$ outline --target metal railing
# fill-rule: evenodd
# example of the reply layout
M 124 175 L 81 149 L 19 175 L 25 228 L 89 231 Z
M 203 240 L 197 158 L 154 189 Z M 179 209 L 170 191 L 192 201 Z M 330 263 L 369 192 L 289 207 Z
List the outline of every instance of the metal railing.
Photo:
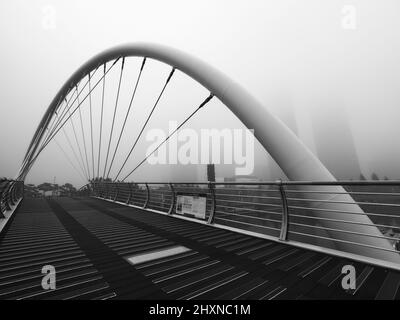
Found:
M 177 195 L 200 195 L 206 198 L 205 215 L 201 220 L 209 224 L 292 244 L 335 254 L 368 261 L 374 264 L 385 265 L 400 269 L 400 181 L 342 181 L 320 182 L 296 181 L 277 181 L 273 182 L 216 182 L 166 183 L 160 182 L 138 183 L 120 183 L 100 182 L 92 183 L 90 187 L 93 196 L 145 209 L 153 210 L 176 216 L 182 216 L 175 211 Z
M 24 185 L 23 181 L 9 180 L 0 180 L 0 219 L 6 218 L 5 213 L 13 209 L 13 208 L 23 196 Z

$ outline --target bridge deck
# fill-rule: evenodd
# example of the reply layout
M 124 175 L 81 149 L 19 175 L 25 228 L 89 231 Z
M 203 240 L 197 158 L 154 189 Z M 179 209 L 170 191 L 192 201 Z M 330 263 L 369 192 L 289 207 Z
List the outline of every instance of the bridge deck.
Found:
M 59 198 L 54 200 L 34 199 L 25 199 L 0 237 L 0 299 L 110 299 L 320 299 L 399 299 L 400 273 L 290 246 L 211 227 L 146 211 L 88 198 L 77 199 Z M 170 256 L 133 265 L 126 258 L 172 247 L 177 245 L 186 247 L 190 250 Z M 357 289 L 347 293 L 341 286 L 341 269 L 344 264 L 353 264 L 357 272 Z M 41 268 L 49 264 L 55 266 L 57 273 L 57 290 L 43 290 L 41 286 L 42 277 Z

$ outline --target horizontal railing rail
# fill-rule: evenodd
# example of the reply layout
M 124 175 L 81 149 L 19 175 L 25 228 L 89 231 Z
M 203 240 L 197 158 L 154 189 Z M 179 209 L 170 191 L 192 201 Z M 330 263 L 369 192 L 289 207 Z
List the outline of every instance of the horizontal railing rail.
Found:
M 302 244 L 323 251 L 327 249 L 338 255 L 347 254 L 363 257 L 390 266 L 400 269 L 400 180 L 376 181 L 278 181 L 246 182 L 142 182 L 126 183 L 94 182 L 88 186 L 92 195 L 104 199 L 168 214 L 176 216 L 187 216 L 210 224 L 301 246 Z M 339 190 L 336 186 L 344 187 Z
M 0 219 L 6 218 L 6 212 L 12 210 L 13 208 L 23 196 L 24 186 L 23 181 L 11 180 L 3 179 L 5 180 L 0 180 Z

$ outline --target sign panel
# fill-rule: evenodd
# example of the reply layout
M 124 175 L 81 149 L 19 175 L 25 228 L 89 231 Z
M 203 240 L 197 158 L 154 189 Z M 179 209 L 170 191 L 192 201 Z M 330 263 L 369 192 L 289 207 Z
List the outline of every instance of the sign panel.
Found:
M 190 216 L 201 219 L 205 219 L 206 209 L 206 196 L 198 195 L 186 195 L 178 194 L 176 204 L 176 213 Z

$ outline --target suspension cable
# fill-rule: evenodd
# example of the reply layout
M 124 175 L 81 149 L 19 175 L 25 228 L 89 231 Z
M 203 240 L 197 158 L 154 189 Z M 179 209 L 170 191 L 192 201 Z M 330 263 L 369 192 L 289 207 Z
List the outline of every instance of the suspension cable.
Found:
M 114 111 L 109 139 L 106 157 L 105 166 L 104 164 L 103 178 L 104 180 L 109 155 L 110 147 L 112 139 L 114 126 L 115 122 L 115 118 L 117 110 L 119 98 L 121 84 L 123 72 L 124 67 L 125 57 L 123 57 L 121 65 L 121 68 L 119 80 L 117 93 Z
M 80 120 L 81 130 L 83 141 L 83 145 L 85 156 L 87 168 L 89 176 L 89 182 L 90 180 L 90 169 L 87 154 L 86 140 L 85 135 L 83 124 L 81 109 L 81 107 L 79 107 L 79 116 Z M 76 85 L 76 92 L 78 92 L 78 88 Z M 78 104 L 80 105 L 79 101 L 79 97 L 78 100 Z
M 77 135 L 74 122 L 72 117 L 70 118 L 69 118 L 71 125 L 72 126 L 75 139 L 75 141 L 78 147 L 80 158 L 82 162 L 83 166 L 85 169 L 85 173 L 89 181 L 89 175 L 87 171 L 87 167 L 86 169 L 85 164 L 83 157 L 82 150 L 81 152 L 81 147 L 79 141 L 77 137 Z
M 37 158 L 42 151 L 48 144 L 57 134 L 60 130 L 70 118 L 76 111 L 80 105 L 81 104 L 85 101 L 89 94 L 90 93 L 95 89 L 100 82 L 105 76 L 113 67 L 117 62 L 120 58 L 120 57 L 116 59 L 112 65 L 105 73 L 96 83 L 92 89 L 91 92 L 88 93 L 80 103 L 69 115 L 65 120 L 52 135 L 46 142 L 39 150 L 36 154 L 33 159 L 30 160 L 30 163 L 33 163 Z M 72 105 L 71 105 L 69 109 L 72 108 Z M 73 103 L 77 100 L 75 99 Z
M 67 112 L 64 107 L 64 111 L 61 114 L 61 116 L 58 123 L 56 124 L 55 129 L 59 124 L 64 118 L 67 113 Z M 71 105 L 70 103 L 72 99 L 73 95 L 72 93 L 71 96 L 68 101 L 67 103 L 70 104 L 70 108 L 71 108 L 77 99 L 74 100 Z M 89 80 L 87 80 L 85 84 L 79 93 L 80 95 L 89 83 Z M 101 65 L 97 66 L 93 73 L 94 76 Z M 69 92 L 74 92 L 73 89 L 73 87 L 72 87 L 68 90 L 70 90 L 67 94 L 67 96 Z M 80 79 L 77 84 L 79 86 L 81 81 Z M 90 72 L 89 73 L 90 75 Z M 90 95 L 90 92 L 89 93 Z
M 92 174 L 93 180 L 95 177 L 94 170 L 94 156 L 93 137 L 93 127 L 92 108 L 92 101 L 90 92 L 91 90 L 91 74 L 90 71 L 88 75 L 89 91 L 89 96 L 90 114 L 90 122 L 91 140 L 91 147 L 92 165 Z
M 42 150 L 44 145 L 48 139 L 48 138 L 45 139 L 41 145 L 41 149 L 32 161 L 35 160 L 38 155 Z M 76 136 L 75 136 L 76 142 L 78 146 L 78 149 L 81 155 L 81 151 L 79 143 Z M 71 124 L 73 128 L 74 132 L 74 136 L 75 134 L 76 135 L 75 127 L 73 122 L 71 118 Z M 64 101 L 66 102 L 66 106 L 65 106 L 64 110 L 68 108 L 68 102 L 66 99 L 66 97 L 64 97 Z M 55 117 L 58 118 L 57 121 L 61 118 L 58 115 L 57 111 L 55 111 Z M 84 166 L 84 162 L 80 163 L 79 159 L 78 158 L 78 163 L 81 168 L 83 163 L 83 168 Z M 87 174 L 84 169 L 83 171 L 85 176 L 87 177 Z M 72 97 L 75 93 L 75 91 L 74 91 L 69 100 L 70 101 Z M 49 128 L 45 128 L 48 132 L 49 133 Z M 65 130 L 64 130 L 64 134 L 66 135 Z M 83 159 L 81 156 L 81 160 L 83 161 Z M 68 139 L 66 140 L 69 140 L 70 139 L 66 136 Z M 69 110 L 65 111 L 68 112 Z M 64 127 L 62 128 L 63 130 L 64 128 Z M 72 143 L 71 146 L 72 148 Z M 51 135 L 47 135 L 49 136 Z
M 59 124 L 64 120 L 68 113 L 74 105 L 76 101 L 77 103 L 78 101 L 78 105 L 75 109 L 72 114 L 75 113 L 76 109 L 80 107 L 80 104 L 84 102 L 89 94 L 91 93 L 91 91 L 85 96 L 81 103 L 80 103 L 78 98 L 84 90 L 88 84 L 89 83 L 88 79 L 82 88 L 77 94 L 74 100 L 70 103 L 74 95 L 72 94 L 76 92 L 76 89 L 80 84 L 82 80 L 83 79 L 79 80 L 75 86 L 76 87 L 72 86 L 71 87 L 69 92 L 73 92 L 71 95 L 70 99 L 68 101 L 69 109 L 65 108 L 63 113 L 61 115 L 52 133 L 55 132 L 55 134 L 53 134 L 51 138 L 55 136 L 59 130 L 68 120 L 67 118 L 62 125 Z M 93 76 L 97 71 L 99 67 L 99 65 L 94 71 Z M 58 130 L 56 133 L 56 129 Z
M 121 138 L 123 134 L 128 117 L 131 109 L 132 103 L 136 93 L 137 89 L 142 73 L 146 60 L 146 56 L 143 60 L 134 88 L 130 101 L 129 106 L 126 113 L 122 128 L 121 129 L 113 155 L 107 174 L 107 178 L 109 175 L 112 167 L 120 142 Z
M 116 181 L 127 162 L 141 136 L 149 121 L 152 115 L 162 96 L 167 86 L 175 71 L 175 68 L 172 68 L 172 69 L 160 93 L 157 99 L 152 108 L 151 112 L 150 112 L 135 141 L 128 154 L 123 163 L 114 180 L 115 181 Z
M 62 100 L 57 103 L 57 107 L 55 109 L 55 114 L 52 114 L 51 117 L 50 122 L 46 129 L 47 131 L 46 135 L 45 136 L 44 141 L 46 140 L 52 131 L 55 125 L 58 120 L 59 119 L 54 116 L 57 115 L 57 111 L 60 107 L 65 101 L 65 100 L 59 99 Z M 65 106 L 64 104 L 64 108 L 65 110 Z
M 99 178 L 100 159 L 101 148 L 102 132 L 103 115 L 104 105 L 104 100 L 105 86 L 105 82 L 106 76 L 105 78 L 106 66 L 106 62 L 104 65 L 104 70 L 102 94 L 101 113 L 100 125 L 99 136 L 99 145 L 97 169 L 97 178 Z
M 45 143 L 50 136 L 54 129 L 57 124 L 58 120 L 54 115 L 55 114 L 51 114 L 51 118 L 49 122 L 49 124 L 45 129 L 44 126 L 42 130 L 44 137 L 44 139 L 39 140 L 38 144 L 39 142 L 40 148 Z M 64 102 L 64 100 L 59 99 L 62 100 L 58 102 L 56 107 L 54 113 L 57 114 L 57 111 Z M 64 107 L 63 111 L 65 109 L 65 105 Z
M 62 116 L 66 110 L 66 108 L 70 102 L 73 97 L 75 92 L 71 90 L 66 94 L 73 92 L 70 96 L 67 102 L 66 97 L 63 98 L 65 99 L 60 98 L 60 101 L 55 109 L 55 113 L 57 113 L 58 108 L 59 109 L 62 102 L 66 102 L 62 111 L 58 113 Z M 60 118 L 60 117 L 54 121 L 53 120 L 53 124 L 50 130 L 48 130 L 47 134 L 44 140 L 42 141 L 46 141 L 53 131 L 57 126 L 59 124 Z M 80 84 L 80 81 L 79 82 Z
M 78 174 L 83 180 L 85 183 L 86 181 L 86 180 L 79 170 L 76 168 L 72 161 L 59 143 L 56 138 L 54 140 L 59 148 L 61 150 L 65 157 L 73 168 L 74 169 L 75 169 Z
M 83 166 L 82 168 L 82 163 L 80 162 L 78 157 L 66 132 L 64 127 L 62 127 L 63 133 L 65 137 L 73 152 L 79 166 L 83 173 L 86 178 L 88 178 L 86 173 L 85 171 L 85 167 Z M 58 121 L 59 117 L 57 111 L 55 111 L 55 119 L 57 119 Z M 68 107 L 68 102 L 65 97 L 64 100 L 66 104 L 66 107 Z M 72 122 L 72 118 L 71 121 L 74 131 L 75 132 L 74 124 Z M 78 148 L 79 148 L 79 144 L 78 143 Z M 80 149 L 77 150 L 81 151 L 80 150 Z M 83 160 L 82 157 L 81 159 Z M 49 130 L 48 128 L 47 130 Z
M 203 107 L 213 98 L 213 94 L 209 93 L 211 94 L 199 105 L 197 109 L 192 112 L 178 127 L 171 133 L 150 153 L 127 175 L 122 179 L 122 183 L 123 182 L 135 171 L 153 154 L 166 142 L 167 142 L 172 135 L 173 135 L 188 121 Z M 114 183 L 116 180 L 115 178 Z
M 81 163 L 80 164 L 79 158 L 76 152 L 74 147 L 73 147 L 69 137 L 65 129 L 65 127 L 63 127 L 62 130 L 65 137 L 72 151 L 76 161 L 77 161 L 79 167 L 82 171 L 83 175 L 86 176 L 85 170 Z M 56 117 L 58 117 L 57 113 L 56 112 Z M 87 180 L 87 177 L 86 178 Z
M 60 116 L 57 120 L 57 121 L 48 136 L 44 139 L 43 144 L 44 145 L 50 137 L 55 131 L 58 127 L 61 122 L 65 117 L 68 111 L 67 108 L 69 106 L 68 110 L 69 109 L 70 109 L 77 100 L 78 94 L 77 96 L 71 104 L 71 101 L 74 96 L 75 90 L 72 89 L 75 87 L 71 87 L 69 92 L 73 92 L 72 93 L 67 102 L 63 110 L 60 114 Z M 87 84 L 87 82 L 79 93 L 80 95 L 86 86 Z M 81 81 L 80 79 L 77 84 L 79 86 Z
M 65 157 L 73 168 L 75 169 L 80 177 L 83 178 L 83 181 L 86 181 L 84 177 L 81 173 L 75 166 L 72 161 L 69 157 L 68 155 L 59 143 L 56 138 L 54 140 L 59 149 L 61 150 Z M 49 131 L 49 128 L 46 128 L 47 131 Z M 57 112 L 55 114 L 57 117 Z
M 73 147 L 68 135 L 67 134 L 64 127 L 62 130 L 67 141 L 71 149 L 78 164 L 78 165 L 82 171 L 83 175 L 86 175 L 84 168 L 80 162 L 77 154 L 74 148 Z M 85 182 L 87 178 L 88 177 L 86 177 Z

